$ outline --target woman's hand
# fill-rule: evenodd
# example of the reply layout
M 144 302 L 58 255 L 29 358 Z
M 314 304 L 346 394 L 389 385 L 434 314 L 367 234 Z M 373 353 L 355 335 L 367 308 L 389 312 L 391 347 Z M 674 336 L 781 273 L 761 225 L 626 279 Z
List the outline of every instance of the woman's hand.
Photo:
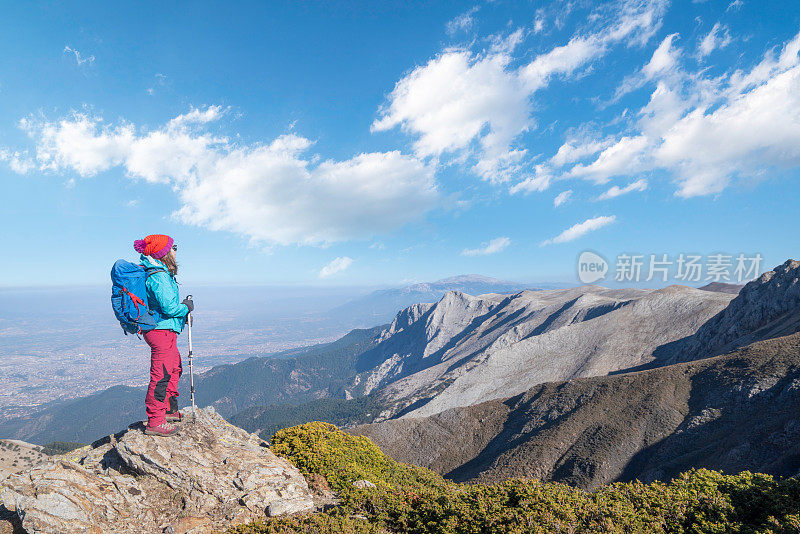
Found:
M 186 297 L 181 303 L 187 306 L 189 313 L 192 313 L 194 308 L 193 300 L 188 297 Z

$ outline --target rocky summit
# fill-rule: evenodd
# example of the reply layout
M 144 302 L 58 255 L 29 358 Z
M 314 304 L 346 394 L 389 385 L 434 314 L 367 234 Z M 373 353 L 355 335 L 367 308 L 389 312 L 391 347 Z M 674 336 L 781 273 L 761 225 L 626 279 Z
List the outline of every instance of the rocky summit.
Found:
M 203 533 L 247 522 L 260 517 L 281 515 L 312 510 L 314 503 L 305 478 L 290 462 L 275 455 L 260 438 L 226 422 L 212 407 L 198 410 L 195 422 L 187 412 L 177 434 L 167 437 L 148 436 L 143 431 L 143 422 L 136 423 L 119 433 L 5 479 L 0 487 L 2 503 L 28 533 L 146 532 Z

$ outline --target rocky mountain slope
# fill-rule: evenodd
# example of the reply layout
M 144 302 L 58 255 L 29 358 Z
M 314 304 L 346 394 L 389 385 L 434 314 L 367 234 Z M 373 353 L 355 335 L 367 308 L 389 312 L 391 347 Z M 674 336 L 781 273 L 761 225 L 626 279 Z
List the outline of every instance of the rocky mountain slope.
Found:
M 726 309 L 705 324 L 686 342 L 678 345 L 677 349 L 681 352 L 677 357 L 685 361 L 701 354 L 707 355 L 720 354 L 762 339 L 767 339 L 800 331 L 800 261 L 787 260 L 786 262 L 745 285 Z
M 145 436 L 140 424 L 134 424 L 124 431 L 5 479 L 0 484 L 0 498 L 5 509 L 13 513 L 28 534 L 48 533 L 123 532 L 140 533 L 165 532 L 208 532 L 265 517 L 313 510 L 315 505 L 305 478 L 290 462 L 273 454 L 262 440 L 228 423 L 211 408 L 198 411 L 196 422 L 185 421 L 176 435 L 169 437 Z
M 24 470 L 44 460 L 46 456 L 43 451 L 42 447 L 33 444 L 18 440 L 0 440 L 0 481 L 10 474 Z
M 354 375 L 344 389 L 345 397 L 355 399 L 369 398 L 362 406 L 375 419 L 422 416 L 457 406 L 465 406 L 521 392 L 538 383 L 582 376 L 602 375 L 643 365 L 661 365 L 658 350 L 692 334 L 707 320 L 725 307 L 734 295 L 675 286 L 656 291 L 638 290 L 610 290 L 596 285 L 562 290 L 526 291 L 510 295 L 487 294 L 475 297 L 459 292 L 447 292 L 439 302 L 415 304 L 398 313 L 392 323 L 377 336 L 372 347 L 357 355 Z M 282 419 L 280 406 L 254 407 L 233 417 L 250 430 L 271 429 L 282 422 L 297 424 L 301 414 L 343 424 L 365 420 L 354 412 L 355 402 L 333 406 L 330 402 L 316 401 L 295 409 L 288 409 Z
M 705 467 L 731 473 L 748 470 L 786 476 L 800 471 L 800 335 L 760 342 L 728 355 L 627 374 L 540 384 L 517 396 L 445 411 L 429 417 L 393 420 L 357 427 L 351 432 L 371 438 L 382 450 L 397 460 L 427 467 L 457 481 L 493 481 L 522 476 L 564 482 L 590 489 L 613 481 L 669 479 L 693 467 Z
M 456 292 L 447 293 L 438 303 L 413 306 L 400 313 L 388 329 L 382 333 L 380 343 L 359 356 L 357 375 L 351 395 L 363 395 L 374 391 L 392 407 L 385 415 L 411 417 L 431 415 L 453 407 L 464 406 L 520 393 L 539 383 L 606 374 L 648 364 L 659 365 L 658 349 L 694 334 L 700 326 L 727 306 L 733 295 L 674 285 L 657 291 L 629 289 L 614 290 L 596 286 L 583 286 L 564 290 L 526 291 L 511 295 L 486 295 L 475 297 Z

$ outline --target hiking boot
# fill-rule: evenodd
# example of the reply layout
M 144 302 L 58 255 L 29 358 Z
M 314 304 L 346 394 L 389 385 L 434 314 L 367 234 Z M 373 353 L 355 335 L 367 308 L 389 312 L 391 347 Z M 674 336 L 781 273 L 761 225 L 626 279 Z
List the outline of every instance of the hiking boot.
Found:
M 166 413 L 166 422 L 182 422 L 182 415 L 178 409 L 177 397 L 173 396 L 168 399 L 169 407 Z
M 173 413 L 167 412 L 166 415 L 166 421 L 169 422 L 174 422 L 178 423 L 182 422 L 182 413 L 178 411 L 177 411 Z
M 160 436 L 168 436 L 174 434 L 177 430 L 176 426 L 171 426 L 164 424 L 154 427 L 152 427 L 148 424 L 145 428 L 145 434 L 149 435 Z

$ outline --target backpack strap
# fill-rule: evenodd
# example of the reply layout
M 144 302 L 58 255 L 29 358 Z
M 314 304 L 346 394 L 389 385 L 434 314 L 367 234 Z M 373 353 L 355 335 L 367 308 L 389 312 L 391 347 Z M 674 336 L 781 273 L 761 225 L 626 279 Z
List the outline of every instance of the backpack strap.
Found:
M 127 294 L 133 303 L 137 311 L 137 321 L 141 316 L 142 312 L 138 305 L 142 305 L 146 310 L 146 305 L 139 297 L 132 293 L 123 286 L 120 290 L 120 294 Z
M 167 273 L 167 271 L 161 268 L 157 267 L 143 267 L 146 273 L 146 278 L 148 278 L 153 274 L 157 272 L 162 272 Z
M 152 275 L 158 272 L 163 272 L 169 274 L 165 269 L 158 267 L 147 267 L 142 265 L 146 273 L 146 280 Z M 160 316 L 154 311 L 150 311 L 151 315 L 156 317 Z M 138 332 L 136 335 L 139 336 Z

